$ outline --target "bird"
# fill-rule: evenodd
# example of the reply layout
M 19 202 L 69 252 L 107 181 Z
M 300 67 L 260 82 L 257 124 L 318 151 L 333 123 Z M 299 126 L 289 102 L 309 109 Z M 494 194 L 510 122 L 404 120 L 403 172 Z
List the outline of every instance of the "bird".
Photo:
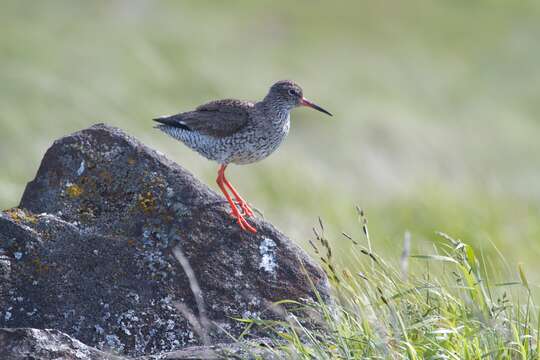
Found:
M 282 80 L 273 84 L 266 95 L 261 101 L 255 102 L 232 99 L 215 100 L 196 107 L 194 110 L 152 119 L 158 123 L 157 128 L 173 138 L 180 141 L 206 158 L 219 163 L 216 182 L 231 207 L 231 214 L 236 220 L 241 229 L 255 234 L 257 229 L 245 219 L 253 216 L 253 211 L 247 202 L 241 196 L 225 176 L 225 170 L 229 164 L 245 165 L 260 161 L 276 151 L 289 133 L 290 125 L 290 112 L 295 108 L 303 106 L 309 107 L 331 116 L 332 114 L 304 97 L 302 88 L 295 82 L 291 80 Z M 231 193 L 237 202 L 239 207 L 233 201 Z

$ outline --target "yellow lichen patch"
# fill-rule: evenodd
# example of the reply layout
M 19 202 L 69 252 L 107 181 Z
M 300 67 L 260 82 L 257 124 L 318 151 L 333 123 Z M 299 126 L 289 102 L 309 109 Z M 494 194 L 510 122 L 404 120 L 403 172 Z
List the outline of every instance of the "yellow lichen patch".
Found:
M 139 207 L 146 213 L 152 212 L 155 210 L 156 206 L 156 201 L 151 192 L 146 192 L 148 193 L 139 194 L 138 199 Z
M 35 267 L 35 271 L 38 272 L 46 272 L 49 270 L 49 266 L 47 264 L 43 264 L 40 260 L 39 258 L 34 258 L 32 261 L 32 262 Z
M 105 182 L 109 184 L 110 184 L 113 182 L 113 178 L 110 172 L 104 170 L 99 173 L 99 177 Z
M 23 222 L 35 224 L 38 220 L 36 216 L 30 213 L 25 210 L 17 208 L 11 208 L 13 209 L 6 210 L 5 213 L 14 221 L 18 223 Z
M 128 239 L 127 242 L 128 245 L 131 246 L 135 246 L 136 242 L 134 239 Z
M 127 163 L 132 166 L 136 164 L 136 160 L 135 159 L 130 157 L 129 159 L 128 157 Z
M 67 189 L 66 187 L 66 192 L 70 198 L 76 198 L 83 194 L 83 189 L 79 186 L 75 184 L 68 184 Z

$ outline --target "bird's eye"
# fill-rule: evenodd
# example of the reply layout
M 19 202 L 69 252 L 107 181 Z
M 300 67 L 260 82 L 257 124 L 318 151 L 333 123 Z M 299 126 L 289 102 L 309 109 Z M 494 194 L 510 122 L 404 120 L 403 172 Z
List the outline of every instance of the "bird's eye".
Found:
M 289 95 L 293 96 L 297 96 L 298 94 L 298 92 L 294 89 L 290 89 L 288 92 Z

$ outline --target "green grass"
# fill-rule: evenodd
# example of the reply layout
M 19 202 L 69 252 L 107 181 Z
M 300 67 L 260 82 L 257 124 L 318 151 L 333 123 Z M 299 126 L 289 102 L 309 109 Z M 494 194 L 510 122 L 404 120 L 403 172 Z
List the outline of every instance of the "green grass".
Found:
M 401 260 L 389 262 L 356 241 L 349 240 L 348 248 L 356 260 L 348 267 L 343 267 L 333 255 L 331 244 L 336 241 L 327 239 L 321 226 L 312 245 L 320 255 L 332 285 L 332 300 L 326 303 L 321 298 L 306 305 L 292 301 L 277 302 L 276 306 L 288 306 L 287 320 L 273 321 L 254 319 L 241 319 L 248 327 L 259 326 L 271 329 L 280 340 L 279 344 L 268 348 L 281 358 L 296 359 L 539 359 L 538 308 L 534 302 L 529 283 L 522 266 L 491 277 L 490 260 L 476 253 L 472 246 L 439 232 L 440 244 L 428 254 L 411 254 L 409 246 L 404 244 Z M 309 316 L 298 316 L 299 312 Z M 312 327 L 305 326 L 308 321 Z M 365 234 L 369 233 L 364 225 Z

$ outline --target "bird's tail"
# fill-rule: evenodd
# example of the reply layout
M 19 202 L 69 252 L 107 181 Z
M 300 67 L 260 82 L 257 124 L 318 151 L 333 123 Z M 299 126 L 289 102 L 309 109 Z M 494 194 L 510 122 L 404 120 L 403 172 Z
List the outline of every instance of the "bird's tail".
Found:
M 170 116 L 164 116 L 152 119 L 155 121 L 159 123 L 164 125 L 182 129 L 186 130 L 190 130 L 180 119 L 177 115 L 174 115 Z M 163 125 L 157 125 L 158 128 Z

